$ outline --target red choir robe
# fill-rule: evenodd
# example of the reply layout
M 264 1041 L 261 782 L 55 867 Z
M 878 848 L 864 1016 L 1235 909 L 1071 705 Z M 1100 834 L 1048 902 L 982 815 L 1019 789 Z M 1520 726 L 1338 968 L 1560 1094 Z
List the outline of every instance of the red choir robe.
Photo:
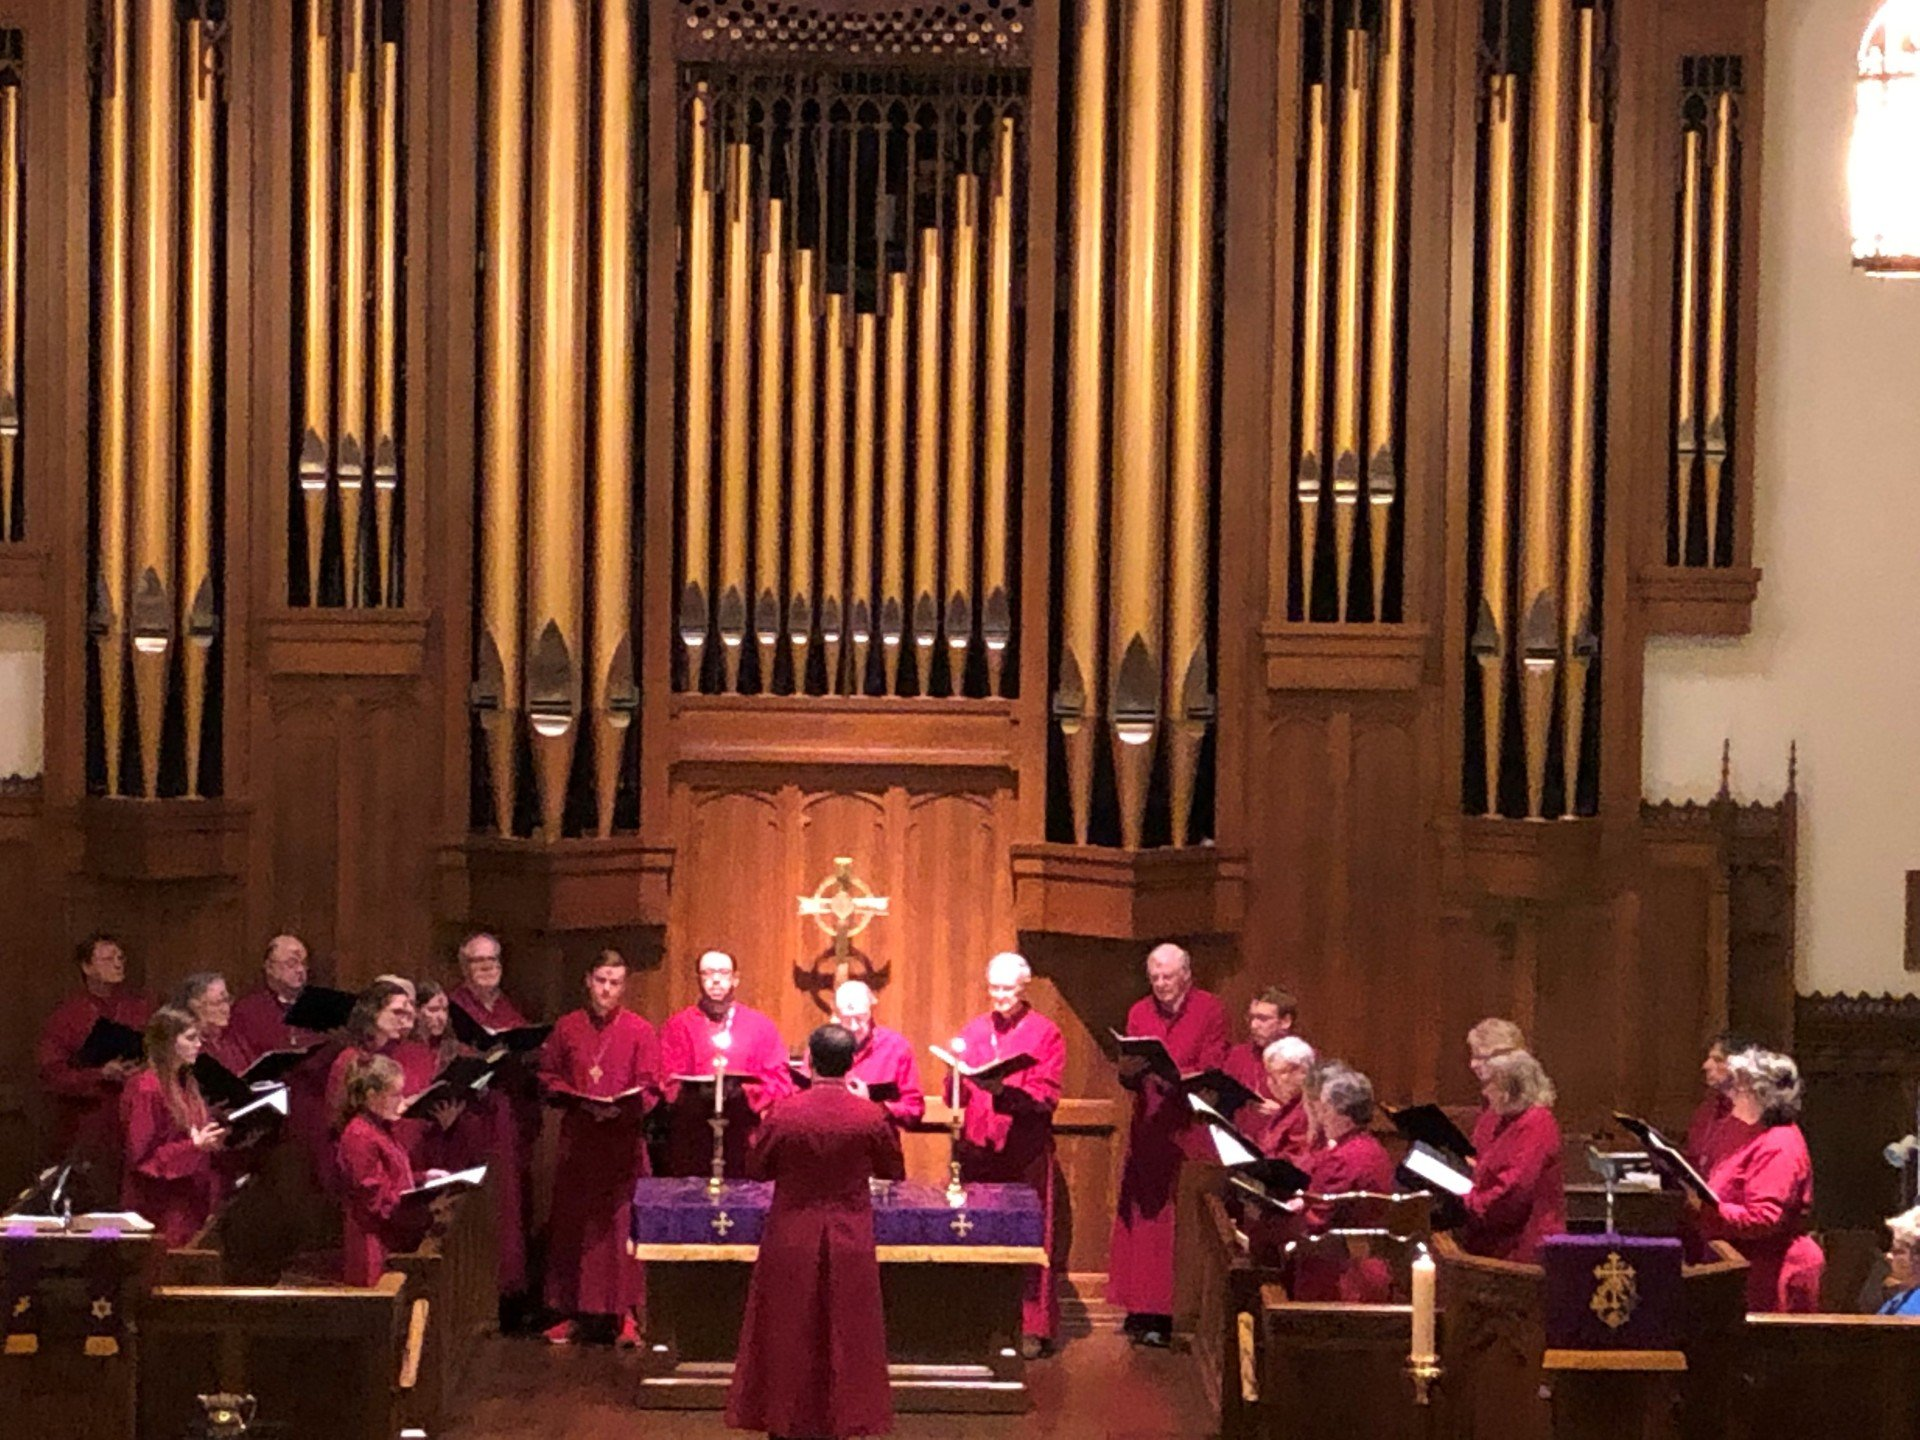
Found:
M 796 1437 L 845 1437 L 885 1434 L 893 1426 L 884 1317 L 871 1209 L 870 1178 L 901 1179 L 905 1173 L 897 1131 L 873 1105 L 850 1095 L 841 1082 L 824 1079 L 770 1109 L 749 1152 L 749 1174 L 775 1186 L 750 1284 L 743 1328 L 725 1416 L 730 1427 Z
M 634 1181 L 650 1172 L 643 1119 L 659 1094 L 659 1044 L 652 1024 L 626 1008 L 602 1019 L 583 1008 L 560 1018 L 543 1050 L 540 1079 L 563 1108 L 555 1164 L 546 1253 L 544 1302 L 563 1315 L 616 1315 L 639 1310 L 644 1300 L 644 1269 L 629 1253 Z M 578 1102 L 552 1090 L 555 1085 L 590 1096 L 613 1097 L 638 1086 L 639 1093 L 622 1101 L 617 1119 L 597 1120 Z
M 1129 1314 L 1169 1315 L 1174 1309 L 1175 1213 L 1180 1174 L 1188 1158 L 1204 1157 L 1209 1143 L 1202 1128 L 1191 1125 L 1191 1112 L 1184 1096 L 1159 1078 L 1147 1074 L 1138 1083 L 1111 1240 L 1107 1299 Z M 1196 987 L 1189 991 L 1179 1012 L 1169 1017 L 1150 994 L 1134 1004 L 1128 1013 L 1125 1034 L 1160 1036 L 1182 1074 L 1222 1065 L 1229 1050 L 1227 1015 L 1218 998 Z
M 356 1286 L 371 1286 L 380 1278 L 390 1254 L 417 1249 L 428 1229 L 428 1211 L 402 1198 L 418 1178 L 406 1151 L 387 1123 L 364 1111 L 354 1115 L 345 1126 L 338 1144 L 338 1166 L 342 1181 L 344 1208 L 344 1283 Z
M 1391 1272 L 1385 1259 L 1374 1254 L 1354 1255 L 1351 1242 L 1341 1238 L 1322 1239 L 1296 1251 L 1291 1293 L 1293 1300 L 1380 1304 L 1391 1299 Z M 1363 1191 L 1386 1195 L 1394 1193 L 1394 1162 L 1377 1138 L 1364 1129 L 1355 1129 L 1331 1145 L 1315 1149 L 1301 1165 L 1309 1177 L 1307 1192 L 1323 1196 Z M 1300 1233 L 1321 1236 L 1330 1228 L 1359 1226 L 1368 1219 L 1368 1201 L 1329 1202 L 1309 1201 L 1300 1217 Z
M 1024 1183 L 1037 1193 L 1043 1212 L 1043 1247 L 1054 1257 L 1054 1204 L 1057 1170 L 1052 1118 L 1062 1094 L 1066 1048 L 1058 1025 L 1027 1006 L 1009 1020 L 991 1011 L 970 1021 L 960 1033 L 973 1064 L 1022 1053 L 1033 1055 L 1036 1064 L 1007 1078 L 997 1096 L 963 1077 L 961 1099 L 964 1116 L 958 1155 L 963 1183 Z M 1052 1341 L 1058 1332 L 1057 1265 L 1030 1268 L 1022 1308 L 1022 1333 Z
M 209 1055 L 232 1074 L 241 1077 L 257 1055 L 230 1025 L 226 1029 L 217 1031 L 201 1027 L 202 1053 Z
M 187 1126 L 169 1109 L 158 1075 L 145 1068 L 129 1079 L 122 1093 L 119 1107 L 125 1150 L 121 1182 L 122 1208 L 135 1211 L 151 1222 L 167 1248 L 186 1245 L 204 1227 L 221 1198 L 222 1182 L 214 1152 L 195 1148 Z M 209 1114 L 195 1086 L 187 1091 L 189 1115 L 194 1124 L 205 1124 Z
M 271 989 L 263 985 L 234 1001 L 227 1032 L 257 1056 L 280 1050 L 308 1050 L 323 1043 L 327 1037 L 321 1033 L 290 1026 L 285 1022 L 285 1014 L 293 1002 L 280 1000 Z
M 1302 1097 L 1297 1096 L 1273 1112 L 1258 1105 L 1242 1106 L 1236 1123 L 1243 1133 L 1268 1157 L 1284 1159 L 1302 1165 L 1310 1150 L 1310 1121 Z
M 396 1126 L 396 1137 L 419 1168 L 456 1171 L 486 1164 L 494 1200 L 498 1294 L 517 1295 L 526 1285 L 526 1207 L 521 1196 L 524 1161 L 520 1136 L 509 1101 L 492 1086 L 467 1098 L 452 1126 L 444 1130 L 429 1112 L 408 1115 L 405 1120 L 419 1123 L 417 1131 L 405 1134 Z M 446 1037 L 436 1047 L 415 1039 L 404 1042 L 390 1053 L 403 1067 L 405 1093 L 411 1098 L 426 1089 L 451 1060 L 467 1049 Z
M 286 1025 L 284 1016 L 292 1001 L 283 1002 L 264 985 L 235 1000 L 226 1035 L 249 1052 L 249 1061 L 278 1050 L 306 1050 L 311 1053 L 287 1074 L 289 1111 L 284 1127 L 285 1138 L 305 1157 L 308 1172 L 323 1189 L 337 1172 L 335 1153 L 336 1117 L 327 1109 L 326 1083 L 335 1048 L 324 1034 Z
M 919 1121 L 925 1116 L 926 1105 L 911 1044 L 899 1032 L 875 1024 L 866 1042 L 857 1052 L 850 1075 L 870 1085 L 892 1083 L 899 1088 L 899 1097 L 882 1103 L 891 1122 L 901 1129 Z
M 1817 1312 L 1825 1261 L 1822 1249 L 1808 1232 L 1813 1202 L 1813 1177 L 1805 1139 L 1798 1125 L 1784 1124 L 1759 1128 L 1746 1143 L 1722 1157 L 1706 1177 L 1720 1204 L 1697 1211 L 1693 1224 L 1703 1239 L 1726 1239 L 1748 1262 L 1747 1307 L 1750 1312 Z
M 501 1294 L 516 1294 L 526 1287 L 528 1245 L 534 1211 L 531 1157 L 535 1154 L 541 1131 L 541 1108 L 537 1072 L 539 1052 L 517 1054 L 504 1061 L 486 1094 L 470 1106 L 474 1118 L 461 1123 L 486 1127 L 491 1134 L 485 1158 L 490 1167 L 495 1191 Z M 501 990 L 489 1005 L 464 982 L 449 993 L 450 1003 L 457 1005 L 479 1024 L 496 1031 L 523 1027 L 537 1023 Z
M 736 1002 L 722 1021 L 713 1021 L 697 1003 L 672 1016 L 659 1032 L 662 1097 L 672 1109 L 667 1146 L 667 1168 L 673 1175 L 708 1175 L 711 1169 L 712 1133 L 709 1123 L 711 1092 L 707 1092 L 708 1106 L 680 1102 L 682 1087 L 674 1076 L 714 1074 L 715 1035 L 731 1033 L 731 1046 L 726 1050 L 728 1072 L 753 1077 L 756 1083 L 746 1084 L 739 1096 L 726 1101 L 728 1124 L 725 1139 L 726 1175 L 743 1176 L 752 1133 L 773 1104 L 795 1090 L 785 1044 L 771 1018 Z
M 1750 1125 L 1734 1116 L 1730 1099 L 1723 1093 L 1711 1092 L 1704 1098 L 1691 1119 L 1683 1148 L 1686 1156 L 1702 1176 L 1708 1175 L 1721 1159 L 1741 1147 L 1758 1133 L 1758 1128 Z
M 83 1158 L 111 1165 L 122 1149 L 118 1113 L 123 1082 L 108 1080 L 100 1068 L 81 1068 L 74 1061 L 97 1020 L 104 1018 L 137 1029 L 144 1029 L 154 1007 L 148 998 L 122 985 L 105 998 L 84 989 L 61 1002 L 44 1023 L 37 1045 L 36 1061 L 40 1086 L 52 1103 L 54 1156 L 63 1159 L 78 1150 Z
M 1478 1152 L 1472 1188 L 1463 1201 L 1467 1217 L 1457 1236 L 1463 1249 L 1483 1257 L 1537 1264 L 1542 1240 L 1565 1231 L 1565 1203 L 1560 1130 L 1550 1109 L 1534 1105 L 1514 1116 L 1494 1115 L 1491 1124 L 1475 1126 Z

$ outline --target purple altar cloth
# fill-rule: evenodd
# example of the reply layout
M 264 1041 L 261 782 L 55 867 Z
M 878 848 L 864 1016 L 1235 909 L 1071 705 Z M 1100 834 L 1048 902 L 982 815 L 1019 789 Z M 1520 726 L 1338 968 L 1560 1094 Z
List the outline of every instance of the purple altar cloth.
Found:
M 1678 1239 L 1610 1234 L 1552 1236 L 1542 1243 L 1542 1263 L 1545 1270 L 1545 1336 L 1548 1349 L 1669 1351 L 1682 1347 L 1682 1245 Z
M 1015 1184 L 976 1184 L 967 1186 L 967 1203 L 962 1207 L 949 1206 L 943 1189 L 919 1181 L 894 1182 L 888 1195 L 875 1197 L 873 1207 L 876 1245 L 891 1246 L 1040 1247 L 1044 1221 L 1037 1195 L 1027 1186 Z M 704 1180 L 690 1177 L 646 1178 L 636 1181 L 633 1205 L 633 1242 L 637 1245 L 758 1245 L 773 1192 L 772 1183 L 729 1179 L 718 1198 L 709 1198 Z

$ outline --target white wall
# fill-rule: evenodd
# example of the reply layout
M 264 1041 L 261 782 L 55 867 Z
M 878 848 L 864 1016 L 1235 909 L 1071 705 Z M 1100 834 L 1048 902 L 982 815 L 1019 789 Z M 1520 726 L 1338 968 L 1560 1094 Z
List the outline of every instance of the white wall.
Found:
M 38 776 L 43 770 L 44 627 L 37 617 L 0 614 L 0 776 Z
M 1716 785 L 1722 736 L 1732 738 L 1736 794 L 1771 800 L 1782 788 L 1789 739 L 1798 739 L 1800 758 L 1799 986 L 1802 990 L 1915 992 L 1920 979 L 1903 971 L 1904 873 L 1920 867 L 1920 281 L 1871 280 L 1850 270 L 1845 183 L 1853 62 L 1861 30 L 1880 0 L 1774 0 L 1769 9 L 1758 344 L 1755 559 L 1764 572 L 1751 636 L 1728 642 L 1656 641 L 1647 655 L 1644 780 L 1650 798 L 1705 798 Z

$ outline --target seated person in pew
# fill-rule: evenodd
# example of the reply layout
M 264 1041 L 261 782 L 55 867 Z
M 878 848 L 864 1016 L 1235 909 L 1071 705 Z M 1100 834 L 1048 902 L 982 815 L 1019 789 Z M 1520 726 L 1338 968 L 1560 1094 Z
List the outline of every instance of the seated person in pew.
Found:
M 1309 1178 L 1307 1195 L 1301 1198 L 1300 1229 L 1308 1237 L 1363 1225 L 1378 1206 L 1368 1200 L 1331 1198 L 1364 1194 L 1387 1196 L 1394 1192 L 1394 1162 L 1370 1129 L 1374 1108 L 1373 1088 L 1368 1076 L 1338 1061 L 1317 1068 L 1308 1082 L 1305 1099 L 1313 1124 L 1315 1145 L 1301 1164 Z M 1391 1299 L 1391 1275 L 1386 1260 L 1375 1255 L 1354 1255 L 1346 1241 L 1333 1237 L 1297 1249 L 1289 1291 L 1294 1300 L 1384 1304 Z
M 1920 1317 L 1920 1205 L 1890 1218 L 1887 1223 L 1891 1238 L 1886 1258 L 1889 1266 L 1889 1293 L 1877 1312 L 1882 1315 Z
M 146 1066 L 127 1082 L 120 1099 L 120 1114 L 125 1143 L 120 1204 L 150 1221 L 169 1249 L 184 1246 L 203 1228 L 221 1199 L 224 1185 L 215 1157 L 225 1143 L 226 1129 L 212 1116 L 192 1070 L 201 1048 L 200 1034 L 191 1014 L 166 1006 L 154 1013 L 145 1030 Z
M 1257 1101 L 1240 1107 L 1234 1124 L 1268 1157 L 1285 1159 L 1303 1166 L 1314 1144 L 1310 1138 L 1310 1112 L 1304 1098 L 1304 1087 L 1317 1058 L 1309 1043 L 1295 1036 L 1282 1036 L 1268 1045 L 1263 1055 L 1264 1074 L 1255 1090 Z
M 395 1132 L 404 1104 L 404 1076 L 400 1065 L 387 1055 L 361 1055 L 350 1063 L 343 1080 L 343 1103 L 349 1114 L 337 1147 L 344 1206 L 344 1283 L 356 1286 L 372 1286 L 384 1271 L 389 1254 L 417 1249 L 432 1228 L 433 1211 L 408 1199 L 419 1180 L 443 1173 L 418 1174 Z
M 1730 1057 L 1732 1115 L 1754 1131 L 1745 1142 L 1725 1154 L 1705 1177 L 1715 1202 L 1688 1196 L 1689 1226 L 1698 1240 L 1726 1239 L 1748 1262 L 1747 1303 L 1749 1312 L 1817 1312 L 1825 1255 L 1809 1232 L 1813 1200 L 1812 1163 L 1798 1123 L 1803 1087 L 1796 1065 L 1790 1057 L 1753 1046 Z
M 1523 1049 L 1490 1055 L 1475 1071 L 1484 1070 L 1482 1093 L 1489 1110 L 1475 1128 L 1476 1157 L 1471 1187 L 1461 1199 L 1466 1216 L 1457 1233 L 1462 1248 L 1476 1255 L 1524 1263 L 1538 1263 L 1541 1241 L 1565 1230 L 1565 1200 L 1560 1131 L 1552 1109 L 1556 1098 L 1553 1085 L 1536 1059 Z

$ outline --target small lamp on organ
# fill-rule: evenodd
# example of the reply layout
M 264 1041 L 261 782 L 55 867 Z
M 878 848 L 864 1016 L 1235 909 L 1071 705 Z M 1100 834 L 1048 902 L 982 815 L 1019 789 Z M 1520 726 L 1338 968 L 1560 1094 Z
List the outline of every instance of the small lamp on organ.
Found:
M 1887 0 L 1869 22 L 1860 42 L 1855 97 L 1855 116 L 1848 161 L 1853 266 L 1875 276 L 1920 276 L 1920 0 Z

